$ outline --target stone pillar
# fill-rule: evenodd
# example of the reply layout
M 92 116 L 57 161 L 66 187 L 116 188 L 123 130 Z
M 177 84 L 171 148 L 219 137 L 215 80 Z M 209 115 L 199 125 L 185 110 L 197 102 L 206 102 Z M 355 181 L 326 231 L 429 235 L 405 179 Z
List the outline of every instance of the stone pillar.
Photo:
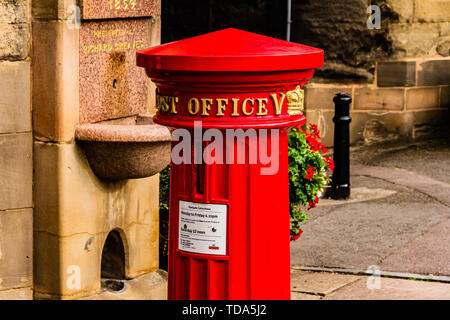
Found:
M 158 200 L 159 176 L 133 180 L 122 180 L 114 182 L 102 180 L 94 175 L 82 150 L 73 138 L 76 125 L 126 117 L 153 110 L 153 91 L 141 68 L 136 67 L 135 50 L 160 44 L 160 4 L 158 0 L 113 1 L 105 0 L 49 0 L 45 1 L 33 1 L 33 111 L 35 183 L 34 248 L 34 296 L 38 299 L 72 299 L 90 296 L 101 290 L 101 270 L 102 252 L 108 234 L 114 230 L 120 235 L 125 255 L 125 278 L 133 278 L 158 269 Z M 165 282 L 163 278 L 150 289 L 157 290 L 155 297 L 166 298 Z
M 30 63 L 29 50 L 31 1 L 27 0 L 0 1 L 0 299 L 32 299 L 32 251 L 33 205 L 32 192 L 33 158 L 31 119 Z

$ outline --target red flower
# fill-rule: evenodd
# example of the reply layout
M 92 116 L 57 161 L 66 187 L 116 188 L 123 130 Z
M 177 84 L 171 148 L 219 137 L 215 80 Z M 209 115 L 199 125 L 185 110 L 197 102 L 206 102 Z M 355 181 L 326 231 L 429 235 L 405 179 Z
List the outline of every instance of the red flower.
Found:
M 316 205 L 319 201 L 319 197 L 317 195 L 314 202 L 312 201 L 309 202 L 309 206 L 308 210 L 312 208 L 316 207 Z
M 296 241 L 301 235 L 303 232 L 303 231 L 301 228 L 297 234 L 293 234 L 291 231 L 291 236 L 290 240 L 292 241 Z
M 329 169 L 333 172 L 334 172 L 334 168 L 335 168 L 334 162 L 330 157 L 326 157 L 325 160 L 327 164 Z
M 312 166 L 310 164 L 309 167 L 306 171 L 307 174 L 305 178 L 309 180 L 313 177 L 315 173 Z
M 312 132 L 311 135 L 319 139 L 320 139 L 320 131 L 318 129 L 317 125 L 313 124 L 309 124 L 309 127 Z

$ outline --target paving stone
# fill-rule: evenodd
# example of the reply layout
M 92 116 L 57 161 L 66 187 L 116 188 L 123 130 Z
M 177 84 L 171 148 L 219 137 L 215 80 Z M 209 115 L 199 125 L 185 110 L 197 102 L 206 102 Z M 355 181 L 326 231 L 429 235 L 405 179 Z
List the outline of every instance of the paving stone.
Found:
M 162 270 L 156 270 L 158 271 L 151 272 L 134 279 L 128 281 L 124 281 L 125 285 L 123 289 L 116 292 L 110 290 L 104 289 L 99 293 L 82 299 L 83 300 L 167 300 L 167 273 Z
M 351 187 L 367 186 L 397 191 L 397 193 L 388 197 L 368 201 L 328 206 L 321 206 L 320 200 L 317 207 L 307 211 L 309 221 L 302 224 L 303 234 L 297 241 L 291 243 L 291 265 L 366 270 L 369 265 L 378 265 L 388 256 L 431 227 L 444 220 L 448 217 L 448 207 L 423 194 L 397 184 L 393 184 L 382 180 L 363 176 L 351 176 Z M 352 174 L 364 174 L 353 164 L 351 168 Z M 406 185 L 418 179 L 412 175 Z
M 415 86 L 415 71 L 416 65 L 415 61 L 396 61 L 394 62 L 378 62 L 377 67 L 377 85 L 381 87 L 402 86 Z
M 402 272 L 421 274 L 446 275 L 450 275 L 450 219 L 448 219 L 432 227 L 423 234 L 415 238 L 404 246 L 389 256 L 380 264 L 380 268 L 387 271 L 394 270 L 402 270 Z M 450 208 L 449 210 L 449 218 L 450 216 Z
M 0 291 L 0 300 L 32 300 L 33 298 L 33 292 L 32 288 L 22 288 L 18 289 L 15 289 Z
M 306 294 L 293 291 L 291 293 L 291 300 L 320 300 L 321 298 L 322 297 L 318 295 Z
M 380 289 L 369 289 L 367 285 L 367 277 L 365 277 L 323 298 L 326 300 L 450 300 L 450 284 L 446 283 L 419 281 L 380 277 Z M 375 283 L 374 281 L 370 283 Z
M 294 292 L 314 294 L 321 296 L 327 295 L 361 278 L 360 276 L 341 274 L 336 274 L 324 272 L 323 273 L 309 272 L 293 269 L 291 269 L 291 291 Z

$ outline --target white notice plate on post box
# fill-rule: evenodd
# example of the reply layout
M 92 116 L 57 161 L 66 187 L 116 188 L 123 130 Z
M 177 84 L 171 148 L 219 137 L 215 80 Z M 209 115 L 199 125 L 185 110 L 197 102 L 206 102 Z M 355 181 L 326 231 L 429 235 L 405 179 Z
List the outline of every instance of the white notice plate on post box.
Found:
M 217 204 L 197 203 L 179 200 L 179 217 L 178 246 L 179 250 L 195 253 L 215 255 L 226 255 L 226 240 L 227 218 L 227 205 L 221 204 Z

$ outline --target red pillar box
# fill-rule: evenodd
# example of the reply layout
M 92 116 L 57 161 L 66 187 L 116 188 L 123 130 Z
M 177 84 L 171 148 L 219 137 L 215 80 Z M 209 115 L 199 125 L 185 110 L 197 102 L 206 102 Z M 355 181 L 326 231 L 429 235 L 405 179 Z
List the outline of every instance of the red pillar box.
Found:
M 169 228 L 169 299 L 290 299 L 290 240 L 288 173 L 288 132 L 290 128 L 304 123 L 302 87 L 313 74 L 314 69 L 323 65 L 323 50 L 234 29 L 220 31 L 162 45 L 137 52 L 137 65 L 146 69 L 147 74 L 157 86 L 157 113 L 153 121 L 173 128 Z

